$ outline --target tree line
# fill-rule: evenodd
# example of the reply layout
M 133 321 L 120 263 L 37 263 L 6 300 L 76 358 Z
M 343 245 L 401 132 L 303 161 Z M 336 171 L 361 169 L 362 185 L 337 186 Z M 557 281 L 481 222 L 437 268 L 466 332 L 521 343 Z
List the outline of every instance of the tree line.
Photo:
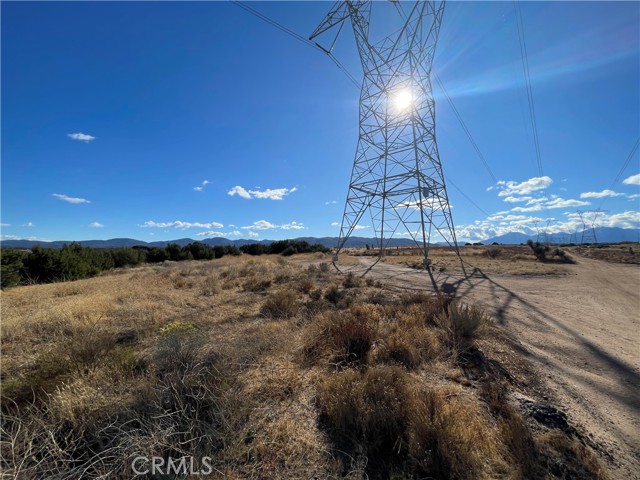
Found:
M 106 270 L 148 263 L 160 263 L 165 261 L 210 260 L 224 257 L 226 255 L 239 255 L 243 253 L 251 255 L 273 254 L 290 255 L 309 252 L 328 251 L 326 247 L 319 245 L 312 245 L 305 241 L 285 240 L 267 244 L 249 244 L 239 248 L 231 245 L 219 246 L 210 246 L 196 241 L 185 246 L 172 243 L 163 248 L 142 246 L 100 249 L 82 246 L 78 243 L 65 244 L 61 249 L 44 248 L 36 245 L 30 250 L 25 250 L 0 248 L 0 282 L 2 288 L 25 284 L 76 280 L 94 276 Z

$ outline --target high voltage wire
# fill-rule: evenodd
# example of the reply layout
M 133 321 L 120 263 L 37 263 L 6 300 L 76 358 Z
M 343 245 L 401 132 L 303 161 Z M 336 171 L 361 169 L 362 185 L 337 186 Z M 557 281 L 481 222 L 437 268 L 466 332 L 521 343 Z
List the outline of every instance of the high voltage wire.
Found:
M 634 156 L 640 145 L 640 136 L 636 141 L 625 161 L 610 187 L 612 190 L 615 186 L 621 179 L 624 173 L 630 162 Z M 599 208 L 601 208 L 606 200 L 606 196 L 602 201 Z
M 243 3 L 237 0 L 233 0 L 230 2 L 260 19 L 275 27 L 299 41 L 315 49 L 322 51 L 317 45 L 304 37 L 254 9 Z M 337 59 L 332 53 L 324 51 L 333 62 L 349 79 L 357 88 L 360 88 L 360 84 Z
M 533 134 L 535 151 L 538 170 L 540 176 L 543 176 L 543 168 L 538 135 L 537 123 L 533 99 L 533 94 L 531 84 L 530 73 L 528 61 L 528 57 L 524 35 L 524 30 L 520 8 L 518 2 L 514 1 L 514 6 L 516 14 L 516 20 L 521 56 L 526 85 L 526 89 L 531 123 Z
M 360 84 L 337 59 L 332 53 L 321 49 L 314 43 L 292 30 L 252 8 L 240 1 L 236 0 L 230 0 L 233 4 L 289 35 L 293 38 L 315 49 L 317 49 L 327 54 L 334 63 L 349 79 L 357 88 L 360 88 Z M 438 76 L 436 74 L 436 79 L 455 115 L 462 127 L 484 166 L 494 182 L 498 181 L 472 136 L 456 107 Z M 445 179 L 466 199 L 478 210 L 488 217 L 491 215 L 480 207 L 461 189 L 448 178 Z
M 444 94 L 455 115 L 462 127 L 469 140 L 493 181 L 495 183 L 497 183 L 497 179 L 493 173 L 487 162 L 475 141 L 472 136 L 460 114 L 453 102 L 442 82 L 437 74 L 434 74 L 436 80 L 440 88 Z
M 450 184 L 463 196 L 477 209 L 482 213 L 488 217 L 492 216 L 483 209 L 476 204 L 470 197 L 466 195 L 464 191 L 461 189 L 447 177 L 445 176 L 446 181 Z

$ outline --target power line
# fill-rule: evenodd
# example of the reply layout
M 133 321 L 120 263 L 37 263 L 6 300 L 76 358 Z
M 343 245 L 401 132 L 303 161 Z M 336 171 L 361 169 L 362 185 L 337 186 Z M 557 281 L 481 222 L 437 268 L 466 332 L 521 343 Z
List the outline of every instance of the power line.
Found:
M 618 173 L 612 184 L 611 188 L 617 184 L 620 180 L 624 172 L 634 155 L 638 148 L 640 144 L 640 136 L 636 141 L 625 161 L 622 167 Z
M 445 177 L 446 181 L 450 184 L 463 196 L 477 209 L 481 212 L 488 217 L 492 216 L 479 206 L 461 189 L 446 176 Z
M 285 33 L 291 36 L 301 42 L 312 47 L 316 46 L 310 41 L 297 33 L 275 21 L 263 14 L 243 3 L 239 1 L 235 0 L 231 0 L 231 3 L 241 8 L 260 19 L 279 29 Z
M 487 162 L 475 141 L 472 136 L 460 114 L 453 102 L 442 82 L 438 75 L 434 74 L 436 80 L 440 88 L 444 94 L 450 106 L 468 138 L 471 144 L 475 150 L 479 158 L 485 167 L 487 171 L 492 179 L 494 183 L 497 183 L 497 179 L 493 173 Z
M 360 84 L 337 59 L 331 52 L 327 52 L 321 49 L 314 43 L 292 30 L 252 8 L 240 1 L 235 0 L 231 0 L 231 3 L 243 9 L 253 15 L 278 29 L 304 44 L 321 51 L 326 54 L 333 62 L 349 79 L 359 90 Z
M 614 180 L 609 189 L 613 189 L 615 186 L 621 179 L 624 173 L 630 162 L 634 156 L 640 145 L 640 138 L 637 138 L 635 143 L 617 175 Z M 601 203 L 599 208 L 601 208 L 606 200 L 606 197 L 604 197 Z
M 514 1 L 514 6 L 516 14 L 516 20 L 521 56 L 525 79 L 530 118 L 533 134 L 535 151 L 538 170 L 540 176 L 543 176 L 543 168 L 538 134 L 537 123 L 534 105 L 527 51 L 524 35 L 524 30 L 520 8 L 518 2 Z

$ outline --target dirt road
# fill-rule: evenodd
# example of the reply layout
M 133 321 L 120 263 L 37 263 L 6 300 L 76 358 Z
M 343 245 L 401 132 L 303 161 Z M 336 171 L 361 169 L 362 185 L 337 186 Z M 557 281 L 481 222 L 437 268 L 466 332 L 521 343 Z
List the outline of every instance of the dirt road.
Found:
M 497 321 L 505 325 L 530 353 L 530 359 L 551 390 L 556 405 L 568 414 L 571 421 L 609 454 L 608 465 L 612 478 L 629 479 L 640 478 L 640 266 L 622 265 L 578 257 L 578 264 L 567 266 L 565 274 L 538 276 L 490 275 L 466 265 L 466 276 L 461 273 L 436 273 L 431 280 L 426 273 L 380 262 L 367 275 L 404 289 L 430 288 L 435 286 L 465 301 L 483 303 Z M 372 260 L 363 257 L 360 270 L 371 266 Z

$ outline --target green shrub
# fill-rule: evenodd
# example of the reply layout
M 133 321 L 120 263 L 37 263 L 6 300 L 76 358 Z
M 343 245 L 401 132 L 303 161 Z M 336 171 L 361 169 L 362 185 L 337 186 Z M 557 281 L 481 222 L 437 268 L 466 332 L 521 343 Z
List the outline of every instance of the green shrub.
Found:
M 18 285 L 23 280 L 23 271 L 24 267 L 23 260 L 27 253 L 17 250 L 0 248 L 0 275 L 1 289 Z

